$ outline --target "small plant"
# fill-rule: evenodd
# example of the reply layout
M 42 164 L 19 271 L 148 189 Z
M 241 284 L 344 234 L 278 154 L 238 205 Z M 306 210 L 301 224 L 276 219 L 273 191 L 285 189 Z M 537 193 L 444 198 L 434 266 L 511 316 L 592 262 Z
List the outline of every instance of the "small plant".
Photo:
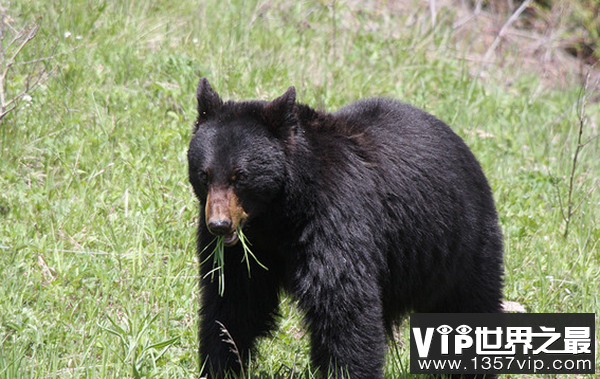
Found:
M 224 270 L 225 264 L 225 245 L 223 236 L 217 236 L 204 249 L 202 252 L 206 251 L 210 246 L 215 245 L 211 253 L 201 264 L 205 264 L 208 260 L 212 258 L 213 266 L 212 270 L 207 273 L 205 277 L 210 275 L 213 281 L 216 273 L 219 283 L 219 293 L 222 297 L 225 292 L 225 274 Z M 250 243 L 240 227 L 238 227 L 236 231 L 243 249 L 244 255 L 241 262 L 246 262 L 249 277 L 251 277 L 250 262 L 250 256 L 255 260 L 258 265 L 268 271 L 268 268 L 261 263 L 250 249 L 251 244 Z
M 246 375 L 245 373 L 241 355 L 237 346 L 231 335 L 225 326 L 225 325 L 218 321 L 217 322 L 221 330 L 221 335 L 224 342 L 230 345 L 230 349 L 234 354 L 241 368 L 241 379 L 246 379 Z
M 564 221 L 565 227 L 563 237 L 567 238 L 569 234 L 570 226 L 573 217 L 587 197 L 586 195 L 575 205 L 576 177 L 576 173 L 578 166 L 578 159 L 584 147 L 599 136 L 597 135 L 584 142 L 583 137 L 584 129 L 587 123 L 586 107 L 589 96 L 590 74 L 588 73 L 581 89 L 577 102 L 577 113 L 578 119 L 577 140 L 575 150 L 572 156 L 570 171 L 567 190 L 566 203 L 562 198 L 560 189 L 557 187 L 558 198 L 560 207 L 561 215 Z M 593 186 L 592 191 L 597 187 Z
M 127 326 L 123 327 L 121 326 L 107 314 L 106 316 L 112 326 L 98 325 L 102 330 L 117 337 L 120 343 L 124 357 L 121 353 L 117 353 L 117 357 L 126 365 L 131 366 L 131 374 L 134 379 L 139 379 L 147 377 L 146 366 L 149 363 L 154 363 L 164 356 L 168 349 L 180 339 L 179 336 L 158 342 L 154 343 L 150 342 L 149 331 L 150 326 L 157 320 L 161 313 L 158 313 L 150 319 L 150 314 L 146 315 L 140 325 L 136 325 L 128 313 L 125 319 Z M 108 348 L 112 350 L 112 348 L 109 344 Z

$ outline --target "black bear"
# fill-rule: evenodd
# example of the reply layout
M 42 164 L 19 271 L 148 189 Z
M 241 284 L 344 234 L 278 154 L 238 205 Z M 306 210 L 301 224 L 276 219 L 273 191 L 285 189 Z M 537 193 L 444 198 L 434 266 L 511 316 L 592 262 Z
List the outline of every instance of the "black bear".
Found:
M 358 101 L 331 114 L 297 103 L 294 86 L 273 101 L 223 101 L 203 77 L 197 87 L 198 114 L 189 148 L 189 179 L 200 204 L 197 248 L 201 265 L 200 357 L 204 377 L 223 378 L 228 373 L 240 373 L 258 337 L 267 336 L 276 325 L 281 292 L 292 294 L 302 312 L 310 336 L 312 365 L 322 373 L 341 372 L 340 378 L 363 379 L 382 378 L 386 343 L 396 323 L 409 312 L 501 312 L 503 278 L 502 238 L 491 191 L 479 163 L 460 137 L 436 117 L 393 99 L 375 98 Z M 223 237 L 225 289 L 222 294 L 218 283 L 210 274 L 213 264 L 207 261 L 215 235 Z M 264 268 L 251 258 L 249 272 L 239 234 L 240 229 L 251 244 L 251 251 Z

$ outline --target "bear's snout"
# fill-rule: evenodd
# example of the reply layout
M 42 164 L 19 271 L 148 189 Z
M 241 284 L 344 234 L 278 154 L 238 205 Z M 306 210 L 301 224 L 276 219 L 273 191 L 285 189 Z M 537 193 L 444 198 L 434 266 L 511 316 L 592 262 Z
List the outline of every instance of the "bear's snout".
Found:
M 232 224 L 231 220 L 227 219 L 215 219 L 208 221 L 207 226 L 210 232 L 214 235 L 221 236 L 229 234 L 232 232 Z
M 241 205 L 239 199 L 232 188 L 215 187 L 211 187 L 207 195 L 205 212 L 206 218 L 206 226 L 210 233 L 216 236 L 221 236 L 225 237 L 224 245 L 229 246 L 235 245 L 238 242 L 237 229 L 242 227 L 245 220 L 248 216 Z

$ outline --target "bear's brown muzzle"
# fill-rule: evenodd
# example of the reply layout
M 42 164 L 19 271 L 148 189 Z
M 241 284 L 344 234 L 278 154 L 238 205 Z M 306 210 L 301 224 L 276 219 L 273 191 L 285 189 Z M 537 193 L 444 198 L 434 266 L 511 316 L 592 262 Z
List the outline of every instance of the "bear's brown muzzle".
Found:
M 236 195 L 231 187 L 213 187 L 211 186 L 207 195 L 205 211 L 206 225 L 210 233 L 216 236 L 222 236 L 225 238 L 224 242 L 226 246 L 230 246 L 234 245 L 238 242 L 239 238 L 236 232 L 238 228 L 243 226 L 243 222 L 248 216 L 241 205 L 239 199 Z

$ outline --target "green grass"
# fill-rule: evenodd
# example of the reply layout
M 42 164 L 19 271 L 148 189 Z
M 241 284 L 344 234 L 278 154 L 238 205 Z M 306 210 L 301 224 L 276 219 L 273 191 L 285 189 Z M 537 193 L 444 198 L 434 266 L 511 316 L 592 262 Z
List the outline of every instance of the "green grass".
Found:
M 225 292 L 225 281 L 226 281 L 224 268 L 225 262 L 225 244 L 223 235 L 213 238 L 213 241 L 202 250 L 202 254 L 206 250 L 211 249 L 209 254 L 201 264 L 205 264 L 209 265 L 212 261 L 212 270 L 207 273 L 204 277 L 210 277 L 212 282 L 217 277 L 219 288 L 219 293 L 222 297 Z M 247 267 L 249 277 L 251 277 L 250 262 L 250 258 L 251 256 L 262 269 L 268 270 L 268 268 L 261 263 L 250 249 L 251 244 L 243 232 L 242 228 L 238 226 L 236 232 L 237 234 L 244 253 L 243 260 L 239 263 L 245 263 Z
M 553 91 L 525 71 L 487 68 L 485 79 L 476 80 L 470 75 L 479 68 L 460 58 L 469 52 L 455 49 L 450 14 L 440 13 L 434 29 L 424 11 L 399 15 L 375 8 L 362 11 L 340 2 L 334 10 L 318 1 L 187 1 L 49 1 L 10 2 L 9 15 L 22 24 L 45 15 L 38 41 L 57 41 L 56 52 L 75 51 L 56 57 L 60 65 L 55 77 L 31 94 L 31 103 L 23 102 L 0 123 L 0 373 L 0 378 L 190 378 L 197 374 L 197 262 L 193 248 L 198 207 L 187 181 L 187 146 L 195 113 L 195 87 L 199 76 L 207 76 L 224 98 L 276 98 L 290 85 L 296 85 L 300 101 L 331 110 L 365 96 L 392 96 L 421 107 L 448 122 L 467 142 L 481 162 L 493 188 L 505 236 L 506 252 L 506 299 L 523 304 L 529 312 L 593 312 L 600 316 L 600 145 L 596 137 L 582 149 L 575 172 L 573 203 L 579 204 L 566 239 L 560 204 L 566 197 L 579 124 L 577 110 L 579 87 Z M 290 298 L 284 299 L 282 324 L 274 339 L 262 340 L 256 362 L 249 368 L 251 376 L 296 378 L 305 373 L 309 358 L 307 338 Z M 407 328 L 399 332 L 402 341 L 391 348 L 386 365 L 386 378 L 408 377 Z M 597 102 L 589 101 L 583 141 L 597 136 L 600 110 Z M 34 47 L 22 51 L 22 62 L 37 57 Z M 17 87 L 25 78 L 17 76 L 10 85 Z

